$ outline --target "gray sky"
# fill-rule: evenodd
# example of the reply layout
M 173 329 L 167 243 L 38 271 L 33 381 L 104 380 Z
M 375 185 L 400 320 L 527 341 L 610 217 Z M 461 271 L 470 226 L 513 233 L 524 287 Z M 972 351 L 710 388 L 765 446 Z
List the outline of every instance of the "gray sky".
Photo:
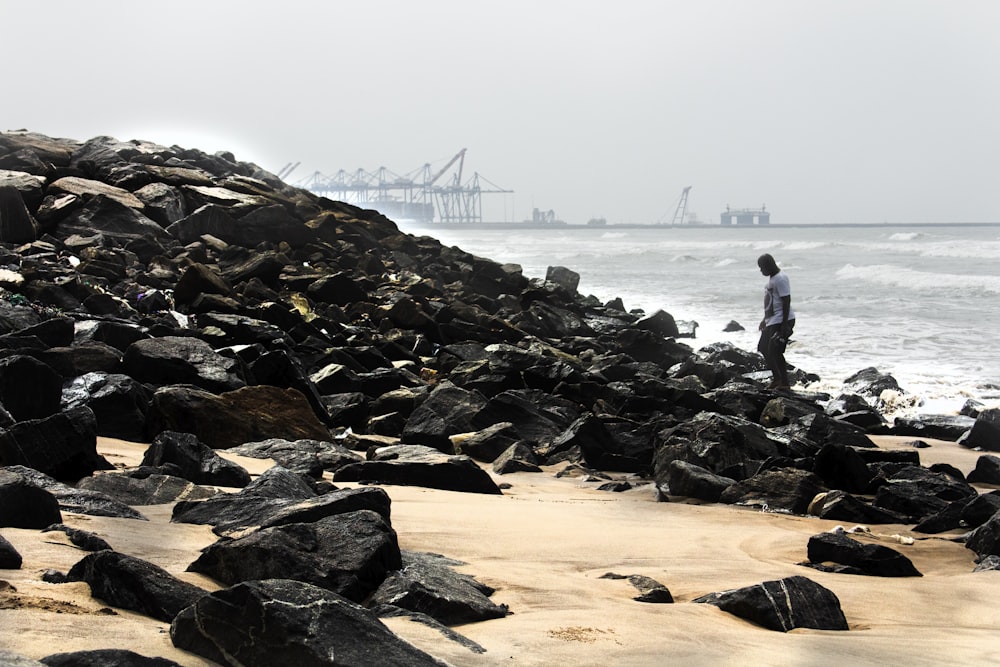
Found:
M 288 181 L 360 168 L 408 173 L 428 162 L 438 168 L 462 148 L 468 149 L 464 168 L 516 194 L 484 201 L 489 218 L 524 219 L 536 206 L 572 223 L 603 216 L 610 222 L 652 222 L 671 217 L 682 187 L 692 185 L 689 210 L 715 223 L 721 209 L 768 205 L 774 223 L 837 221 L 894 222 L 1000 221 L 1000 3 L 993 0 L 743 0 L 489 1 L 430 0 L 272 1 L 0 0 L 0 59 L 6 74 L 0 109 L 0 130 L 25 129 L 78 140 L 103 135 L 233 153 L 276 173 L 288 162 L 302 162 Z

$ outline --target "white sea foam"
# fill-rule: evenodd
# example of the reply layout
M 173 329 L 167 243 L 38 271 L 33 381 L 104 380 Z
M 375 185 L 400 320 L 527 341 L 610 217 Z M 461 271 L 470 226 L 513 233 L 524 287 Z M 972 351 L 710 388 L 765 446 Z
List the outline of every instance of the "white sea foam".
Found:
M 919 291 L 955 291 L 965 293 L 1000 294 L 1000 276 L 988 275 L 962 275 L 919 271 L 894 265 L 875 265 L 859 266 L 847 264 L 836 272 L 837 279 L 853 279 L 893 287 L 903 287 Z

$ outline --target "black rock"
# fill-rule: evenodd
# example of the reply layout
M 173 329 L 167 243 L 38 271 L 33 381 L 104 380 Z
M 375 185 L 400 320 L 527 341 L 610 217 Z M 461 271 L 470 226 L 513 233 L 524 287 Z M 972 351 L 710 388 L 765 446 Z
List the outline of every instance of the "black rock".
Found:
M 820 564 L 830 562 L 854 568 L 861 574 L 886 577 L 899 577 L 922 576 L 907 557 L 895 550 L 880 544 L 864 544 L 843 534 L 828 532 L 812 536 L 809 540 L 807 550 L 809 562 Z
M 440 662 L 397 637 L 369 611 L 328 590 L 305 583 L 282 579 L 249 581 L 206 595 L 178 615 L 171 625 L 170 632 L 174 646 L 221 664 L 236 665 L 270 665 L 293 664 L 299 667 L 314 667 L 334 665 L 379 665 L 404 667 L 443 666 Z
M 42 531 L 45 532 L 57 531 L 65 533 L 70 540 L 71 543 L 85 551 L 94 552 L 105 550 L 111 550 L 112 548 L 103 538 L 91 532 L 73 528 L 62 524 L 53 524 Z
M 61 480 L 74 481 L 91 474 L 97 470 L 106 470 L 114 468 L 96 449 L 96 419 L 90 408 L 80 407 L 61 412 L 46 418 L 19 422 L 0 434 L 0 465 L 24 465 Z
M 820 493 L 828 490 L 817 476 L 810 472 L 789 468 L 781 468 L 765 471 L 729 487 L 721 494 L 720 503 L 737 504 L 759 506 L 765 511 L 780 511 L 798 514 L 805 514 L 814 498 Z
M 401 435 L 402 442 L 409 444 L 427 445 L 446 453 L 453 453 L 454 449 L 449 436 L 478 430 L 471 421 L 476 414 L 486 406 L 486 401 L 480 394 L 457 387 L 446 381 L 434 389 L 430 394 L 413 412 L 409 417 Z
M 22 564 L 22 557 L 13 545 L 0 534 L 0 569 L 20 569 Z M 0 490 L 0 495 L 2 495 L 2 490 Z
M 43 419 L 59 413 L 63 378 L 48 365 L 30 356 L 16 354 L 0 359 L 0 401 L 8 412 L 18 421 Z
M 144 614 L 161 621 L 170 622 L 179 611 L 192 604 L 206 592 L 202 589 L 175 577 L 162 568 L 144 560 L 113 551 L 101 551 L 87 556 L 72 567 L 68 574 L 70 581 L 84 581 L 90 585 L 92 595 L 114 606 Z
M 813 472 L 818 475 L 829 488 L 842 490 L 852 493 L 869 493 L 874 476 L 861 454 L 854 448 L 838 444 L 826 444 L 817 453 L 814 460 Z
M 500 490 L 485 471 L 469 458 L 461 455 L 447 455 L 433 448 L 416 445 L 398 445 L 376 449 L 370 460 L 345 466 L 334 472 L 333 481 L 369 482 L 418 486 L 455 491 L 492 494 L 501 494 Z
M 1000 451 L 1000 409 L 995 408 L 981 411 L 968 431 L 957 439 L 962 446 L 990 451 Z
M 62 402 L 67 408 L 88 407 L 95 415 L 98 435 L 132 441 L 141 441 L 144 435 L 145 423 L 145 415 L 153 393 L 142 384 L 125 375 L 100 372 L 91 372 L 74 378 L 65 384 L 62 395 Z
M 512 445 L 493 461 L 492 469 L 495 473 L 501 475 L 516 472 L 541 472 L 542 470 L 537 464 L 537 459 L 530 447 L 522 442 L 519 442 Z
M 884 390 L 901 391 L 899 384 L 892 375 L 882 373 L 873 367 L 868 367 L 853 374 L 844 380 L 845 385 L 857 393 L 878 398 Z
M 795 576 L 779 580 L 766 581 L 756 585 L 728 591 L 713 593 L 697 598 L 693 602 L 711 604 L 723 610 L 769 629 L 784 632 L 799 628 L 810 628 L 824 630 L 848 630 L 849 628 L 838 599 L 833 592 L 805 577 Z
M 211 448 L 200 442 L 194 434 L 169 431 L 162 431 L 154 440 L 143 456 L 142 466 L 163 466 L 170 463 L 179 469 L 179 475 L 195 484 L 211 485 L 243 488 L 251 482 L 250 474 L 243 467 L 220 456 Z
M 455 453 L 464 454 L 475 460 L 486 463 L 492 463 L 502 454 L 521 439 L 511 422 L 502 422 L 474 432 L 452 437 Z
M 909 517 L 885 509 L 874 507 L 869 503 L 841 490 L 833 490 L 819 495 L 813 499 L 808 508 L 808 514 L 831 520 L 864 524 L 885 524 L 906 523 Z
M 967 538 L 965 546 L 977 554 L 980 558 L 984 558 L 988 556 L 1000 556 L 1000 512 L 997 512 L 988 520 L 970 533 Z
M 202 500 L 216 495 L 217 491 L 213 488 L 200 487 L 187 480 L 176 476 L 153 473 L 149 468 L 141 472 L 135 471 L 128 473 L 108 473 L 96 475 L 80 480 L 76 488 L 85 491 L 96 492 L 129 506 L 154 505 L 172 503 L 180 500 L 189 501 Z
M 214 392 L 223 392 L 246 386 L 239 363 L 234 359 L 216 353 L 208 343 L 197 338 L 169 336 L 139 340 L 129 346 L 123 357 L 123 372 L 137 381 L 157 385 L 189 384 Z
M 398 570 L 402 565 L 395 533 L 383 517 L 367 509 L 322 518 L 310 523 L 293 523 L 259 530 L 238 539 L 223 539 L 204 549 L 198 559 L 188 567 L 189 571 L 198 572 L 230 585 L 253 578 L 272 578 L 276 575 L 326 588 L 356 602 L 361 602 L 377 589 L 390 570 Z
M 97 649 L 99 650 L 81 651 L 53 654 L 43 658 L 39 661 L 48 667 L 181 667 L 177 662 L 160 657 L 148 657 L 125 649 Z
M 321 477 L 324 470 L 334 471 L 345 465 L 363 460 L 362 456 L 342 445 L 333 442 L 304 439 L 291 441 L 279 438 L 274 438 L 262 441 L 247 443 L 227 450 L 233 453 L 253 458 L 272 459 L 279 465 L 293 472 L 316 478 Z
M 914 417 L 897 417 L 894 421 L 892 432 L 897 435 L 957 441 L 972 428 L 976 421 L 970 417 L 959 415 L 921 415 Z
M 455 572 L 450 566 L 459 563 L 431 554 L 403 552 L 403 567 L 388 576 L 372 597 L 371 603 L 391 605 L 412 611 L 426 614 L 446 625 L 452 625 L 505 617 L 509 613 L 506 605 L 498 605 L 489 600 L 494 590 L 469 576 Z
M 659 582 L 649 577 L 642 575 L 630 575 L 627 580 L 639 591 L 639 595 L 632 599 L 641 602 L 662 604 L 675 602 L 668 588 Z
M 694 498 L 710 502 L 718 502 L 723 492 L 737 482 L 733 479 L 716 474 L 706 469 L 681 460 L 675 460 L 670 462 L 667 477 L 667 486 L 671 495 Z
M 1000 457 L 993 455 L 981 455 L 977 461 L 976 467 L 966 478 L 968 482 L 993 485 L 1000 485 Z
M 40 529 L 52 524 L 62 522 L 62 517 L 58 501 L 53 494 L 35 484 L 27 477 L 15 471 L 0 468 L 0 527 L 25 528 Z

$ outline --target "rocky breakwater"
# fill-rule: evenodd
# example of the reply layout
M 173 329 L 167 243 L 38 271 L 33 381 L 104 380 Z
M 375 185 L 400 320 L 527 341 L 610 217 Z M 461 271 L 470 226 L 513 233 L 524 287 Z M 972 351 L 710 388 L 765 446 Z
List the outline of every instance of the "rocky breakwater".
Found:
M 433 664 L 433 658 L 391 641 L 374 614 L 410 613 L 446 625 L 503 616 L 508 610 L 489 601 L 492 589 L 448 570 L 449 560 L 399 551 L 383 484 L 403 484 L 474 493 L 501 494 L 493 476 L 566 462 L 620 481 L 613 489 L 647 483 L 652 495 L 745 505 L 853 522 L 933 525 L 943 530 L 976 528 L 978 555 L 998 554 L 993 506 L 955 470 L 921 466 L 918 451 L 882 451 L 866 436 L 893 431 L 863 393 L 885 377 L 860 378 L 840 396 L 769 392 L 760 355 L 719 344 L 696 350 L 680 341 L 672 315 L 628 312 L 619 299 L 606 303 L 577 292 L 578 275 L 556 266 L 545 279 L 527 279 L 518 266 L 478 257 L 428 237 L 406 235 L 382 215 L 299 190 L 235 156 L 101 137 L 81 142 L 20 131 L 0 135 L 0 526 L 43 528 L 59 523 L 62 511 L 145 518 L 134 507 L 175 501 L 174 520 L 212 525 L 221 538 L 190 566 L 231 588 L 208 594 L 127 555 L 98 549 L 61 578 L 82 580 L 111 604 L 171 621 L 174 644 L 221 663 L 267 662 L 288 648 L 307 663 L 349 646 L 360 662 L 377 650 L 383 664 Z M 116 471 L 95 449 L 98 435 L 151 443 L 142 466 Z M 256 480 L 218 457 L 217 449 L 274 460 L 279 464 Z M 812 627 L 847 628 L 834 594 L 823 593 L 830 609 L 812 610 Z M 751 613 L 779 630 L 805 610 L 783 609 Z M 762 582 L 808 591 L 789 600 L 813 605 L 815 584 L 800 576 L 789 582 Z M 346 629 L 308 637 L 281 630 L 320 623 Z M 866 553 L 845 558 L 844 571 L 869 573 L 857 563 L 886 556 Z M 725 608 L 726 594 L 706 592 L 704 600 Z M 227 618 L 236 604 L 241 610 L 241 632 Z M 217 494 L 211 485 L 238 488 Z

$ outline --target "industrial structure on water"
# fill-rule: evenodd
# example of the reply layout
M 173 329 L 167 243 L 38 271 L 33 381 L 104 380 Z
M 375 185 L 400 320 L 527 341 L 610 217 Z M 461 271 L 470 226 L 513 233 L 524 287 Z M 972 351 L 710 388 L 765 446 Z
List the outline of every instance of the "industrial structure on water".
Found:
M 373 209 L 396 221 L 408 221 L 425 224 L 434 223 L 483 223 L 482 198 L 484 194 L 513 194 L 512 190 L 500 188 L 476 173 L 462 182 L 466 150 L 464 147 L 440 169 L 432 171 L 430 162 L 404 176 L 398 175 L 383 167 L 373 172 L 358 169 L 352 173 L 341 169 L 332 178 L 316 172 L 301 184 L 314 193 L 365 208 Z
M 722 225 L 731 225 L 733 224 L 746 226 L 755 224 L 760 225 L 770 225 L 770 213 L 766 210 L 766 206 L 762 205 L 760 209 L 751 209 L 747 208 L 731 210 L 727 205 L 726 211 L 720 214 L 720 221 Z

